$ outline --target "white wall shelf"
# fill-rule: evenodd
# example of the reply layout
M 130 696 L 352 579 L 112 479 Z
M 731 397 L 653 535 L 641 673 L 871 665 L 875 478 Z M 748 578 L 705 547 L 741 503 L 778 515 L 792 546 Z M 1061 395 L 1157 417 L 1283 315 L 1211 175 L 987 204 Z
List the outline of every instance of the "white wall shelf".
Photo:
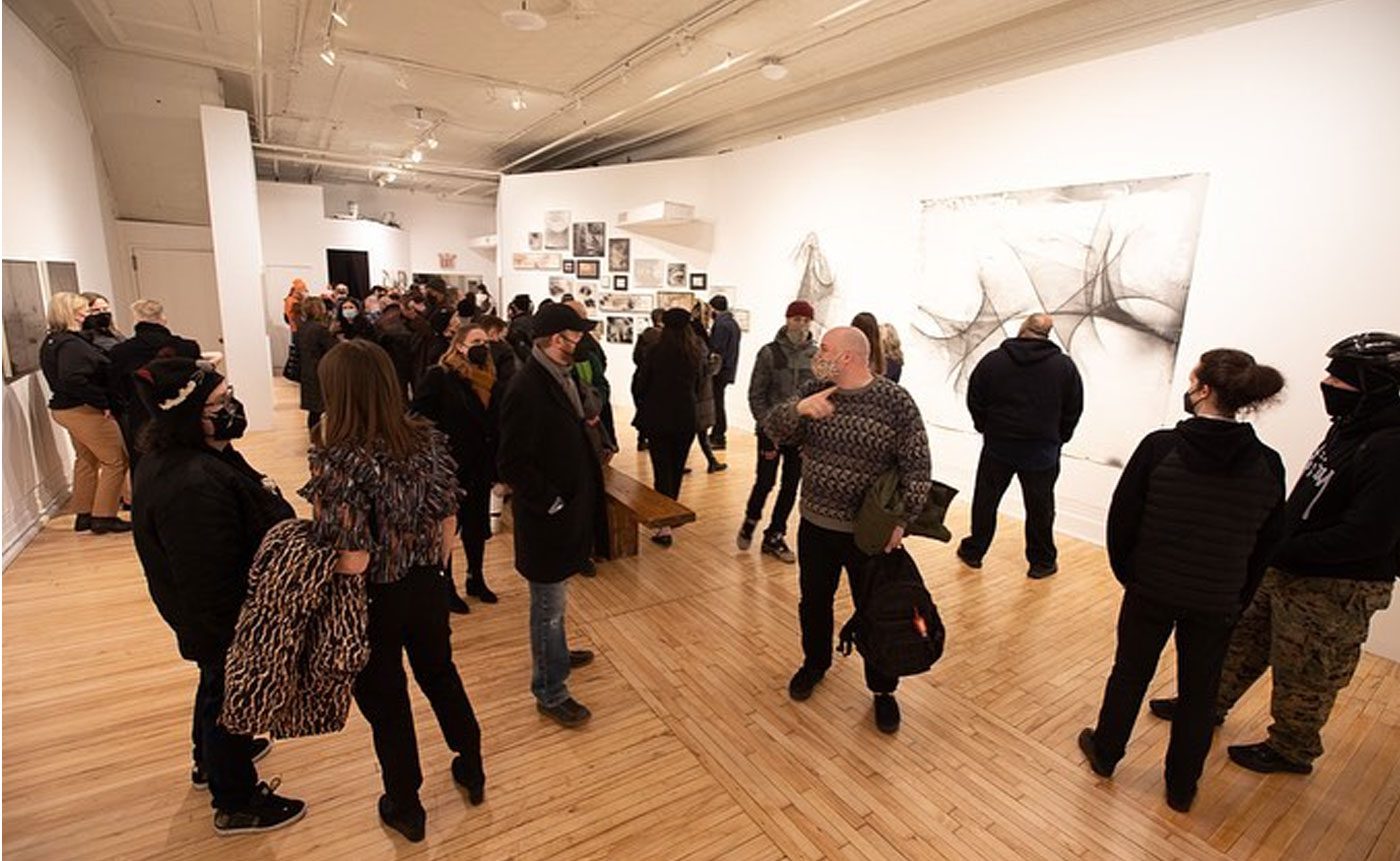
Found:
M 685 224 L 694 221 L 694 205 L 669 201 L 659 201 L 628 210 L 619 214 L 616 227 L 623 229 L 643 227 L 667 226 Z
M 498 238 L 497 234 L 490 234 L 471 238 L 467 242 L 468 247 L 479 250 L 496 251 L 498 244 Z

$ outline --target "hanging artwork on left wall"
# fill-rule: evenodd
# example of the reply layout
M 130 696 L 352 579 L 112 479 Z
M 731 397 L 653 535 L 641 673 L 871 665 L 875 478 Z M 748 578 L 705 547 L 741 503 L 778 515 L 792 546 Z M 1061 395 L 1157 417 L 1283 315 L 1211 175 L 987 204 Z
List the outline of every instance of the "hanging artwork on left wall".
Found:
M 4 379 L 11 380 L 39 370 L 39 347 L 47 334 L 46 309 L 38 262 L 3 260 L 3 319 L 6 353 Z
M 567 250 L 570 246 L 570 235 L 571 213 L 565 210 L 554 210 L 546 212 L 544 220 L 544 247 L 549 250 Z

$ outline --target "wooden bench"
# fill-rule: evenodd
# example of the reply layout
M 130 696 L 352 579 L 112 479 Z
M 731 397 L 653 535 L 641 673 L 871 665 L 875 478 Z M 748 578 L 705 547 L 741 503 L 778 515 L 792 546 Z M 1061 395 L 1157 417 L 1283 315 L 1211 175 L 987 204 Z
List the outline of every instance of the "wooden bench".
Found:
M 696 520 L 696 513 L 680 503 L 661 494 L 634 478 L 610 466 L 603 468 L 607 507 L 609 534 L 609 557 L 613 559 L 638 555 L 638 526 L 645 526 L 652 529 L 679 526 Z

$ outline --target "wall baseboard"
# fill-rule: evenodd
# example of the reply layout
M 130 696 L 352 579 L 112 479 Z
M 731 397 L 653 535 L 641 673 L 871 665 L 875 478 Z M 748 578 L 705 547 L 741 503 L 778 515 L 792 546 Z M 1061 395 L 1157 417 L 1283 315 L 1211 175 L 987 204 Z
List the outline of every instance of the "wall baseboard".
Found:
M 17 530 L 13 535 L 7 535 L 3 551 L 3 566 L 7 568 L 23 551 L 45 525 L 67 502 L 71 489 L 66 482 L 56 490 L 46 502 L 41 505 L 37 515 L 31 522 Z

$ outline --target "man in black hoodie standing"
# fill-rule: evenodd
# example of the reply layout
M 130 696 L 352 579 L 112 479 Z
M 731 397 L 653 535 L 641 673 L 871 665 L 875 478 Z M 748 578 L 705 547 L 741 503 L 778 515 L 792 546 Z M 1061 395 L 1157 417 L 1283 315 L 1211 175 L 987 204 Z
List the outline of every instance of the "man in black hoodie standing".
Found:
M 1049 314 L 1039 313 L 1027 317 L 1016 338 L 1007 339 L 978 363 L 969 380 L 967 402 L 976 430 L 985 437 L 975 482 L 970 535 L 963 539 L 956 553 L 967 566 L 978 569 L 995 533 L 997 508 L 1013 476 L 1019 478 L 1026 510 L 1025 531 L 1029 578 L 1046 578 L 1058 570 L 1054 536 L 1054 486 L 1059 474 L 1060 448 L 1070 440 L 1083 410 L 1083 385 L 1073 361 L 1048 339 L 1054 323 Z
M 1228 748 L 1233 762 L 1257 772 L 1311 773 L 1313 761 L 1324 752 L 1320 734 L 1339 692 L 1348 685 L 1357 666 L 1372 614 L 1390 605 L 1394 582 L 1400 572 L 1400 334 L 1362 333 L 1343 340 L 1328 350 L 1329 366 L 1320 390 L 1333 425 L 1312 455 L 1287 501 L 1286 534 L 1256 595 L 1233 632 L 1216 702 L 1217 723 L 1267 668 L 1273 667 L 1272 719 L 1267 741 Z M 1170 720 L 1178 710 L 1175 699 L 1151 701 L 1152 713 Z
M 200 360 L 201 348 L 196 341 L 174 335 L 169 328 L 161 301 L 147 298 L 136 301 L 130 307 L 136 321 L 132 337 L 112 347 L 108 354 L 110 365 L 109 379 L 111 410 L 117 421 L 128 451 L 130 471 L 134 475 L 140 456 L 138 441 L 140 432 L 150 418 L 149 412 L 135 392 L 132 374 L 155 359 L 176 357 Z

